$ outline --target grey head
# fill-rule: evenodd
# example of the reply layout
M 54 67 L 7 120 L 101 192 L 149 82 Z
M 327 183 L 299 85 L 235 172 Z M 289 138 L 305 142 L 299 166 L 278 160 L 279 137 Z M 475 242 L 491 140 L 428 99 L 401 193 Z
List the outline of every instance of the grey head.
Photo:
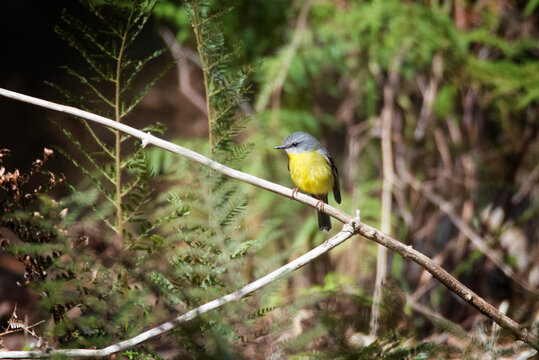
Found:
M 298 154 L 307 151 L 318 151 L 327 156 L 327 150 L 322 146 L 318 140 L 311 135 L 307 133 L 303 132 L 294 132 L 285 138 L 282 145 L 276 146 L 275 149 L 284 149 L 287 153 Z
M 294 132 L 285 138 L 282 145 L 276 146 L 275 149 L 284 149 L 287 153 L 298 154 L 308 151 L 317 151 L 324 156 L 330 165 L 334 178 L 333 194 L 337 203 L 341 202 L 340 186 L 339 182 L 338 171 L 330 154 L 320 143 L 316 138 L 309 134 L 304 132 Z M 325 226 L 323 227 L 329 229 L 330 227 Z

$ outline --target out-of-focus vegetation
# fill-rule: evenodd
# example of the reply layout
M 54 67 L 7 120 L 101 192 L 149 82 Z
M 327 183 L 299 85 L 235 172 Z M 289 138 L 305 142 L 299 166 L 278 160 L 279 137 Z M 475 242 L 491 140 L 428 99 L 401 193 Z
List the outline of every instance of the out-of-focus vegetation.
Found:
M 496 307 L 505 308 L 510 318 L 531 329 L 539 329 L 539 280 L 538 211 L 539 17 L 537 1 L 430 2 L 373 1 L 190 1 L 185 4 L 163 0 L 156 5 L 146 27 L 142 26 L 153 2 L 137 1 L 138 7 L 101 8 L 101 2 L 90 2 L 90 10 L 68 7 L 60 35 L 83 54 L 67 66 L 84 87 L 43 77 L 65 90 L 62 100 L 113 117 L 118 107 L 121 121 L 141 128 L 153 126 L 157 117 L 168 128 L 162 135 L 234 167 L 291 187 L 283 154 L 273 149 L 292 131 L 307 131 L 320 139 L 333 155 L 340 171 L 343 196 L 342 210 L 351 213 L 360 208 L 362 221 L 379 228 L 382 184 L 381 115 L 391 115 L 394 170 L 392 234 L 435 260 Z M 126 194 L 118 217 L 115 159 L 105 160 L 116 144 L 108 132 L 100 129 L 77 131 L 71 120 L 55 119 L 74 144 L 59 148 L 78 165 L 60 170 L 66 175 L 39 175 L 52 152 L 46 149 L 45 158 L 37 161 L 25 177 L 26 162 L 9 168 L 6 152 L 0 152 L 0 268 L 7 269 L 0 285 L 0 327 L 5 328 L 17 301 L 19 315 L 27 314 L 31 323 L 47 320 L 35 329 L 43 347 L 101 347 L 126 338 L 244 285 L 303 253 L 332 235 L 317 230 L 315 211 L 265 191 L 232 181 L 157 149 L 145 150 L 121 137 L 123 178 L 119 191 Z M 163 357 L 208 358 L 464 358 L 513 356 L 529 349 L 492 325 L 488 319 L 454 297 L 420 267 L 397 256 L 389 256 L 390 275 L 384 286 L 378 337 L 368 336 L 377 247 L 357 237 L 306 267 L 237 304 L 229 305 L 125 354 L 129 358 Z M 188 93 L 178 91 L 176 67 L 151 89 L 155 75 L 167 67 L 157 35 L 162 26 L 173 30 L 185 53 L 202 54 L 200 66 L 190 60 L 182 65 L 192 88 L 203 97 L 210 93 L 209 118 L 194 105 Z M 488 246 L 488 252 L 478 250 L 470 240 L 470 233 Z M 50 188 L 65 181 L 70 186 L 68 195 Z M 125 73 L 115 80 L 118 61 Z M 86 180 L 73 182 L 81 168 Z M 130 33 L 123 27 L 128 20 L 135 24 Z M 120 102 L 115 96 L 115 84 L 120 84 Z M 16 337 L 3 339 L 8 349 Z M 123 45 L 127 57 L 117 59 Z M 127 44 L 119 41 L 125 29 Z

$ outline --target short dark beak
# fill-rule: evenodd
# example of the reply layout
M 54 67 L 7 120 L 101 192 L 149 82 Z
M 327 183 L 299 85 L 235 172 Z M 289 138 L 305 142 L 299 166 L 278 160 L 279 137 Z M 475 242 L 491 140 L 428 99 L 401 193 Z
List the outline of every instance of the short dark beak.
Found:
M 284 145 L 278 145 L 280 146 L 276 146 L 275 149 L 286 149 L 286 146 Z

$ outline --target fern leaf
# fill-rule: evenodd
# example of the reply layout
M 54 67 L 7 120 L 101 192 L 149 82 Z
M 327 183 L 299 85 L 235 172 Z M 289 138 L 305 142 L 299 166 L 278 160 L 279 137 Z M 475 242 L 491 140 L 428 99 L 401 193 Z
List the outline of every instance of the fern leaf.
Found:
M 67 72 L 67 73 L 77 78 L 80 82 L 82 84 L 86 86 L 106 104 L 113 108 L 114 108 L 114 106 L 113 102 L 103 95 L 101 91 L 100 91 L 85 77 L 81 75 L 75 71 L 65 66 L 63 67 Z
M 124 117 L 131 112 L 134 108 L 142 99 L 147 93 L 155 84 L 173 65 L 173 62 L 166 67 L 155 77 L 140 91 L 138 95 L 134 97 L 129 105 L 128 105 L 126 109 L 125 106 L 122 106 L 122 117 Z
M 108 65 L 100 63 L 93 58 L 96 55 L 92 55 L 87 49 L 80 45 L 78 39 L 70 32 L 63 30 L 61 27 L 57 26 L 55 28 L 56 33 L 65 40 L 68 44 L 79 52 L 90 67 L 102 79 L 111 83 L 115 81 L 113 77 L 111 76 L 112 70 Z
M 131 86 L 133 81 L 137 76 L 144 68 L 150 61 L 155 59 L 164 53 L 165 49 L 161 49 L 155 51 L 150 55 L 145 58 L 140 60 L 136 62 L 135 66 L 129 66 L 131 62 L 128 60 L 124 66 L 126 68 L 124 69 L 129 71 L 130 73 L 122 85 L 121 94 L 124 94 Z

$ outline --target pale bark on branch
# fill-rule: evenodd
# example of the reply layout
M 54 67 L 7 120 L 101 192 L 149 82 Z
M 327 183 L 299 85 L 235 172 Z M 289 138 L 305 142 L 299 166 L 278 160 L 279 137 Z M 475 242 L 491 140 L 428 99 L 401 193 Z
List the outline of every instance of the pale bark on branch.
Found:
M 445 200 L 433 190 L 425 186 L 418 180 L 407 170 L 402 157 L 397 157 L 396 164 L 399 175 L 403 182 L 410 185 L 414 190 L 419 192 L 432 203 L 438 206 L 440 210 L 446 214 L 450 220 L 471 242 L 473 246 L 479 250 L 503 272 L 507 276 L 527 290 L 537 296 L 539 291 L 531 286 L 517 274 L 513 271 L 511 267 L 504 262 L 502 258 L 489 247 L 486 241 L 481 238 L 462 218 L 457 215 L 452 204 Z
M 429 272 L 455 294 L 514 335 L 518 339 L 539 350 L 539 338 L 491 305 L 460 282 L 440 266 L 423 254 L 374 228 L 361 222 L 356 218 L 326 204 L 322 210 L 348 226 L 335 236 L 321 245 L 325 251 L 329 251 L 330 247 L 329 243 L 335 241 L 339 243 L 356 234 L 361 235 L 418 264 Z M 101 124 L 113 129 L 118 130 L 141 140 L 144 146 L 151 144 L 185 157 L 230 177 L 296 200 L 314 208 L 317 206 L 317 200 L 307 195 L 299 193 L 295 194 L 290 189 L 228 167 L 197 153 L 126 125 L 73 107 L 58 104 L 0 88 L 0 95 L 13 99 L 68 114 Z M 103 351 L 108 348 L 115 350 L 109 354 L 122 350 L 116 347 L 127 342 L 129 347 L 168 331 L 180 324 L 178 318 L 155 328 L 155 333 L 151 336 L 141 334 L 136 337 L 103 349 L 91 350 L 85 349 L 60 350 L 37 352 L 25 352 L 24 356 L 15 357 L 19 352 L 0 351 L 0 358 L 48 357 L 52 354 L 65 354 L 69 356 L 81 356 L 95 357 L 108 356 Z M 183 315 L 187 322 L 204 312 L 212 310 L 221 306 L 226 302 L 235 301 L 246 295 L 248 291 L 253 292 L 265 284 L 261 278 L 234 293 L 208 303 Z M 313 260 L 313 250 L 294 261 L 306 261 L 295 267 L 288 265 L 275 271 L 283 273 L 266 283 L 271 282 L 289 272 Z
M 345 224 L 342 230 L 332 237 L 317 247 L 274 271 L 234 292 L 217 299 L 211 301 L 185 313 L 178 317 L 142 333 L 132 338 L 109 346 L 101 349 L 72 349 L 41 351 L 0 351 L 0 359 L 7 359 L 42 358 L 62 355 L 63 356 L 83 358 L 90 358 L 105 357 L 127 349 L 142 343 L 165 333 L 177 327 L 183 323 L 190 321 L 203 314 L 221 307 L 228 303 L 238 301 L 244 297 L 265 286 L 274 282 L 289 273 L 309 263 L 321 255 L 329 251 L 353 236 L 356 232 L 353 225 Z
M 191 70 L 188 60 L 195 62 L 200 67 L 200 60 L 197 55 L 189 53 L 188 50 L 183 48 L 177 41 L 173 33 L 167 27 L 162 27 L 159 31 L 162 38 L 172 55 L 176 63 L 178 74 L 178 79 L 180 92 L 200 111 L 207 116 L 207 112 L 206 99 L 201 95 L 192 87 L 190 74 Z
M 391 139 L 393 123 L 395 115 L 394 104 L 394 82 L 390 81 L 384 87 L 384 100 L 385 104 L 382 113 L 382 129 L 381 138 L 382 160 L 383 175 L 382 190 L 381 231 L 387 234 L 391 234 L 391 218 L 393 183 L 394 172 L 393 169 L 393 159 Z M 378 244 L 377 253 L 377 261 L 375 283 L 375 287 L 371 310 L 370 335 L 376 336 L 378 329 L 380 315 L 379 310 L 382 299 L 382 290 L 387 272 L 387 248 Z

